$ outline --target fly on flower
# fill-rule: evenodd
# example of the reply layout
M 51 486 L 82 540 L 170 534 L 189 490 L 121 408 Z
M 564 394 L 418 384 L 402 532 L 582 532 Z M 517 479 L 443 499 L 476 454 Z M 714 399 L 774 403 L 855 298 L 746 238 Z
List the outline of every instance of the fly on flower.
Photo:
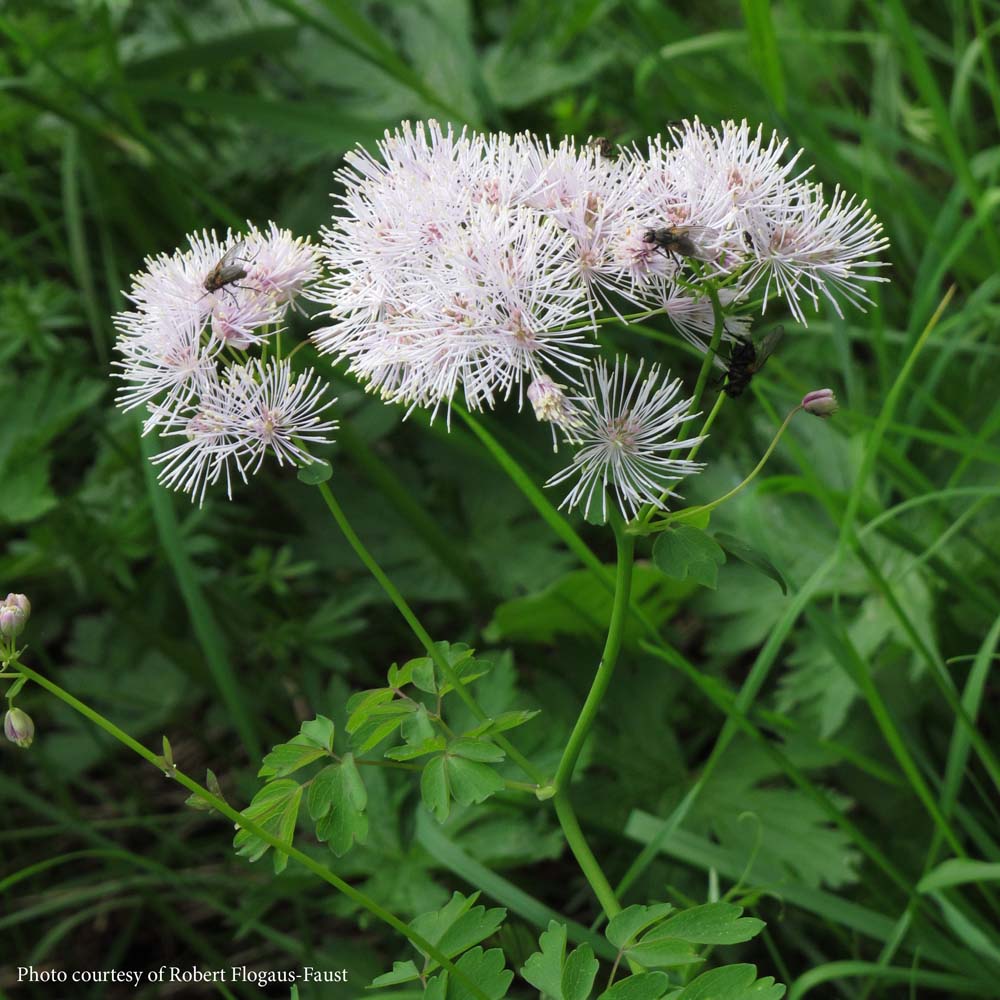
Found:
M 727 373 L 724 390 L 730 398 L 736 398 L 743 394 L 755 374 L 760 371 L 784 335 L 784 327 L 777 327 L 763 337 L 758 347 L 749 335 L 738 339 L 731 345 Z
M 671 226 L 660 228 L 650 228 L 645 231 L 643 241 L 654 246 L 673 259 L 679 266 L 682 262 L 681 257 L 690 257 L 706 261 L 715 259 L 716 254 L 706 248 L 704 244 L 716 235 L 711 228 L 696 226 Z
M 246 240 L 238 240 L 223 256 L 216 264 L 205 278 L 203 285 L 207 293 L 221 290 L 247 276 L 248 270 L 242 265 L 252 263 L 240 256 L 246 245 Z

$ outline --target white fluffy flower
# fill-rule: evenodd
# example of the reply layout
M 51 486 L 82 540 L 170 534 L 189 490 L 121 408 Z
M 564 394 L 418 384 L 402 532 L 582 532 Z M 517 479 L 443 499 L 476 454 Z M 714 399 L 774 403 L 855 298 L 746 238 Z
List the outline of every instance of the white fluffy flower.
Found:
M 765 310 L 772 290 L 786 299 L 795 318 L 805 326 L 806 321 L 802 305 L 803 298 L 818 308 L 821 297 L 826 298 L 838 314 L 842 315 L 836 292 L 861 310 L 871 301 L 866 291 L 868 283 L 888 280 L 872 271 L 887 265 L 876 257 L 889 246 L 881 225 L 864 200 L 859 202 L 837 187 L 832 201 L 826 202 L 821 185 L 801 183 L 788 191 L 783 202 L 749 215 L 745 228 L 754 249 L 754 260 L 745 276 L 744 287 L 749 288 L 760 280 L 764 280 L 763 306 Z
M 470 409 L 481 409 L 515 393 L 519 399 L 525 384 L 552 370 L 570 379 L 587 358 L 588 339 L 584 329 L 591 309 L 574 259 L 572 238 L 558 225 L 528 203 L 545 183 L 538 170 L 508 136 L 456 135 L 431 123 L 414 129 L 408 125 L 378 144 L 384 164 L 363 152 L 348 155 L 348 166 L 337 175 L 347 188 L 341 199 L 343 211 L 324 234 L 323 252 L 331 274 L 315 296 L 328 308 L 332 324 L 313 334 L 320 350 L 349 360 L 351 373 L 388 400 L 433 408 L 450 401 L 460 388 Z
M 643 504 L 658 502 L 662 494 L 670 494 L 670 484 L 702 469 L 700 464 L 670 456 L 679 451 L 692 448 L 701 438 L 674 439 L 678 427 L 699 414 L 688 413 L 690 399 L 673 402 L 680 389 L 680 380 L 668 381 L 669 373 L 661 380 L 659 367 L 654 365 L 644 379 L 641 365 L 633 380 L 619 358 L 611 371 L 603 360 L 598 360 L 594 371 L 584 374 L 585 394 L 573 398 L 576 420 L 572 435 L 581 444 L 571 465 L 551 478 L 545 486 L 554 486 L 569 480 L 576 480 L 560 507 L 582 507 L 586 517 L 595 498 L 599 498 L 603 515 L 607 517 L 607 496 L 609 486 L 624 517 L 634 517 Z
M 317 384 L 311 369 L 293 379 L 289 361 L 263 363 L 259 360 L 246 365 L 233 365 L 219 378 L 208 379 L 200 386 L 198 395 L 184 413 L 176 416 L 173 425 L 163 436 L 184 438 L 182 442 L 153 458 L 154 463 L 162 466 L 158 480 L 168 487 L 188 492 L 201 503 L 207 488 L 224 477 L 229 498 L 236 473 L 244 481 L 259 470 L 269 449 L 281 464 L 306 465 L 316 460 L 303 448 L 304 443 L 327 443 L 338 423 L 319 417 L 334 401 L 323 401 L 324 386 Z
M 117 401 L 123 409 L 145 406 L 144 434 L 156 428 L 167 438 L 183 437 L 183 441 L 157 457 L 161 482 L 203 500 L 206 487 L 225 477 L 229 491 L 235 474 L 243 478 L 258 470 L 268 449 L 283 463 L 304 464 L 312 460 L 301 443 L 327 441 L 325 434 L 335 426 L 317 416 L 327 407 L 310 373 L 293 380 L 288 362 L 226 364 L 226 347 L 241 350 L 268 340 L 300 291 L 319 275 L 320 264 L 315 248 L 272 223 L 263 232 L 252 226 L 242 235 L 229 232 L 222 241 L 213 233 L 190 234 L 187 249 L 147 258 L 145 271 L 135 276 L 128 296 L 135 308 L 114 317 L 118 330 L 116 375 L 122 382 Z

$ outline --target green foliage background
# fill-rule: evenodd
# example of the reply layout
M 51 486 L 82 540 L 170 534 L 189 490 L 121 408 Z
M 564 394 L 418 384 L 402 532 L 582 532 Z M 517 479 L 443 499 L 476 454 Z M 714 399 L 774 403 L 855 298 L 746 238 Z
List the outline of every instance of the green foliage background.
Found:
M 210 767 L 237 808 L 254 797 L 262 755 L 320 712 L 343 728 L 350 692 L 383 684 L 386 668 L 422 652 L 332 525 L 316 492 L 272 468 L 230 502 L 216 494 L 200 510 L 156 487 L 136 420 L 113 409 L 111 317 L 144 254 L 173 249 L 188 230 L 270 220 L 315 235 L 330 213 L 331 173 L 346 150 L 408 117 L 632 142 L 681 117 L 750 119 L 789 136 L 821 179 L 867 196 L 891 238 L 891 284 L 875 288 L 879 308 L 838 319 L 829 309 L 787 337 L 752 393 L 722 409 L 691 499 L 710 500 L 752 468 L 783 415 L 810 388 L 833 386 L 844 407 L 833 421 L 798 419 L 756 485 L 716 513 L 712 526 L 753 542 L 789 581 L 789 593 L 734 559 L 720 569 L 717 590 L 664 580 L 640 563 L 635 587 L 673 645 L 698 666 L 694 676 L 630 635 L 575 793 L 587 831 L 614 883 L 692 787 L 700 792 L 683 823 L 652 854 L 626 901 L 696 903 L 742 879 L 764 934 L 718 951 L 815 997 L 1000 996 L 997 792 L 955 704 L 997 745 L 997 688 L 989 677 L 998 635 L 1000 410 L 997 399 L 1000 238 L 997 231 L 1000 7 L 994 0 L 661 3 L 654 0 L 483 0 L 13 3 L 0 8 L 0 526 L 0 586 L 32 597 L 31 662 L 153 748 L 167 732 L 178 764 L 196 776 Z M 227 823 L 184 807 L 184 792 L 32 686 L 18 698 L 39 728 L 32 750 L 0 749 L 0 992 L 52 998 L 51 988 L 16 986 L 16 966 L 349 968 L 350 984 L 303 990 L 303 998 L 352 997 L 405 953 L 403 941 L 293 864 L 278 876 L 231 853 Z M 495 665 L 477 690 L 490 711 L 537 707 L 543 714 L 517 731 L 521 748 L 551 770 L 592 676 L 610 600 L 461 421 L 407 420 L 334 372 L 344 430 L 329 453 L 337 494 L 353 523 L 437 637 L 470 644 Z M 505 791 L 481 806 L 454 807 L 440 827 L 420 803 L 416 782 L 368 768 L 369 840 L 339 860 L 314 842 L 309 851 L 407 920 L 477 888 L 509 914 L 499 938 L 515 970 L 534 952 L 554 910 L 584 928 L 598 913 L 550 812 L 531 797 Z M 556 467 L 546 430 L 508 408 L 481 421 L 538 484 Z M 611 339 L 693 378 L 698 362 L 632 329 Z M 748 675 L 767 678 L 742 723 L 733 699 Z M 912 349 L 950 285 L 955 296 L 919 356 Z M 577 525 L 602 561 L 614 559 L 608 532 Z M 943 860 L 966 855 L 993 867 L 962 865 L 921 882 Z M 704 770 L 727 716 L 733 743 Z M 138 995 L 99 987 L 78 996 Z

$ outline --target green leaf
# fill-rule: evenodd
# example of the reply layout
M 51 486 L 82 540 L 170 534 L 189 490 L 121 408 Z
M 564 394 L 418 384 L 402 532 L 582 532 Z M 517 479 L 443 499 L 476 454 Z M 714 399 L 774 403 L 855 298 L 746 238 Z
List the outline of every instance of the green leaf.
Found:
M 668 577 L 681 581 L 688 579 L 714 589 L 717 583 L 718 566 L 725 562 L 725 552 L 705 531 L 692 525 L 682 524 L 659 533 L 653 547 L 652 556 L 654 564 Z
M 425 765 L 421 778 L 421 792 L 424 803 L 440 822 L 444 822 L 450 811 L 450 800 L 454 799 L 458 804 L 467 805 L 484 801 L 496 792 L 504 789 L 504 781 L 488 764 L 478 760 L 452 754 L 450 747 L 448 752 L 431 760 Z M 466 740 L 456 742 L 464 744 L 461 751 L 487 755 L 490 760 L 498 759 L 494 754 L 477 748 L 490 745 Z
M 396 695 L 391 688 L 378 688 L 357 692 L 349 698 L 346 707 L 348 714 L 346 729 L 349 734 L 356 732 L 376 708 L 393 700 Z
M 415 981 L 419 978 L 419 971 L 415 963 L 411 959 L 403 962 L 395 961 L 391 971 L 375 978 L 370 985 L 373 988 L 393 986 Z
M 449 755 L 447 762 L 452 795 L 457 802 L 464 805 L 482 802 L 498 791 L 504 789 L 504 781 L 488 764 Z
M 724 902 L 715 902 L 694 907 L 685 910 L 668 919 L 657 928 L 657 932 L 695 944 L 720 945 L 736 944 L 751 940 L 765 927 L 765 923 L 757 918 L 742 917 L 743 908 L 735 904 Z
M 674 909 L 670 904 L 663 903 L 648 906 L 634 905 L 627 908 L 610 921 L 606 931 L 607 938 L 627 957 L 649 967 L 667 967 L 691 964 L 702 960 L 690 943 L 680 939 L 677 935 L 665 932 L 663 922 Z
M 332 477 L 332 466 L 326 461 L 317 459 L 313 459 L 310 463 L 299 468 L 297 474 L 297 479 L 307 485 L 318 485 L 327 481 Z
M 561 980 L 561 1000 L 588 1000 L 599 966 L 592 949 L 589 944 L 582 944 L 572 951 L 564 964 Z
M 633 943 L 643 931 L 666 918 L 675 909 L 670 903 L 660 903 L 647 906 L 635 904 L 628 907 L 610 920 L 605 932 L 607 939 L 621 951 Z
M 269 833 L 288 843 L 293 839 L 303 788 L 292 779 L 279 779 L 266 784 L 255 796 L 242 815 L 264 828 Z M 252 863 L 269 851 L 271 845 L 248 830 L 239 829 L 234 838 L 234 845 L 239 855 L 247 857 Z M 276 850 L 274 861 L 275 873 L 282 871 L 287 864 L 287 855 Z
M 426 764 L 421 775 L 421 794 L 424 804 L 435 816 L 439 822 L 444 822 L 450 812 L 450 791 L 446 759 L 443 755 L 433 759 Z
M 567 926 L 551 920 L 539 939 L 540 950 L 529 957 L 521 971 L 523 978 L 542 993 L 554 1000 L 585 1000 L 589 995 L 599 968 L 599 964 L 591 947 L 585 943 L 566 956 Z
M 670 982 L 666 974 L 659 972 L 647 972 L 628 977 L 616 983 L 607 990 L 600 994 L 598 1000 L 659 1000 L 669 987 Z
M 991 882 L 1000 881 L 1000 863 L 991 863 L 969 859 L 952 859 L 944 861 L 921 879 L 917 886 L 918 893 L 928 893 L 959 885 L 975 882 Z
M 514 974 L 505 968 L 505 956 L 499 948 L 485 951 L 480 947 L 475 947 L 462 956 L 456 963 L 457 968 L 491 1000 L 502 1000 L 506 995 Z M 462 979 L 443 972 L 430 980 L 425 995 L 425 1000 L 481 1000 Z
M 435 736 L 422 743 L 410 746 L 397 746 L 386 751 L 384 756 L 389 759 L 397 761 L 408 761 L 416 759 L 427 754 L 443 751 L 447 744 L 444 736 Z
M 500 763 L 505 757 L 505 751 L 491 743 L 480 740 L 465 738 L 458 738 L 448 743 L 448 753 L 468 760 L 491 763 Z
M 773 977 L 766 977 L 760 980 L 756 980 L 756 967 L 748 964 L 738 964 L 711 970 L 700 975 L 673 997 L 677 1000 L 779 1000 L 785 994 L 785 986 L 775 983 Z
M 417 707 L 411 702 L 396 701 L 378 706 L 369 711 L 365 720 L 352 735 L 352 745 L 358 754 L 363 754 L 376 746 L 399 728 L 406 716 L 413 714 Z
M 497 932 L 506 916 L 506 910 L 500 907 L 487 909 L 484 905 L 477 905 L 478 892 L 467 897 L 456 891 L 444 907 L 418 916 L 409 925 L 447 957 L 452 958 L 480 943 Z M 425 955 L 425 974 L 438 967 L 437 963 Z
M 742 540 L 730 534 L 722 532 L 716 532 L 714 536 L 715 541 L 729 554 L 774 580 L 779 586 L 783 594 L 787 594 L 788 590 L 786 582 L 783 577 L 770 560 L 757 550 Z
M 308 738 L 300 734 L 292 739 L 289 743 L 276 745 L 264 758 L 257 776 L 270 779 L 284 777 L 317 760 L 329 756 L 329 752 L 322 747 L 318 747 Z
M 322 715 L 317 715 L 315 719 L 303 722 L 300 728 L 300 735 L 311 742 L 316 746 L 332 752 L 334 747 L 335 727 L 333 721 Z
M 365 811 L 367 804 L 367 792 L 352 755 L 348 753 L 337 763 L 326 766 L 310 783 L 307 802 L 310 815 L 316 823 L 317 838 L 322 842 L 326 842 L 335 855 L 340 857 L 353 847 L 353 842 L 364 843 L 368 833 L 368 819 Z
M 704 960 L 697 952 L 693 946 L 686 942 L 661 933 L 660 929 L 656 928 L 648 933 L 643 939 L 625 950 L 624 955 L 646 967 L 659 968 L 675 967 L 700 963 Z
M 505 732 L 518 727 L 524 724 L 540 714 L 540 710 L 520 710 L 502 713 L 494 718 L 485 720 L 479 725 L 463 734 L 465 737 L 474 738 L 492 734 Z
M 415 712 L 404 720 L 401 726 L 400 733 L 405 742 L 412 747 L 423 744 L 435 737 L 435 731 L 425 706 L 419 705 Z

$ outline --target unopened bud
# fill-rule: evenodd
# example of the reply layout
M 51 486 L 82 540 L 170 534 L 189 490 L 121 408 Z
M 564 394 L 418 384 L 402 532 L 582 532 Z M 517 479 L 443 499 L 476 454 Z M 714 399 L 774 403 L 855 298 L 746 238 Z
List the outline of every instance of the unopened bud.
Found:
M 14 638 L 22 632 L 28 616 L 19 605 L 4 603 L 0 608 L 0 635 L 10 638 Z
M 832 389 L 826 388 L 810 392 L 803 397 L 801 404 L 802 408 L 814 415 L 824 418 L 828 418 L 838 410 L 838 402 Z
M 24 613 L 25 622 L 30 617 L 31 609 L 31 605 L 29 600 L 25 595 L 21 594 L 9 593 L 3 603 L 16 605 L 21 608 Z
M 541 376 L 533 381 L 527 390 L 527 396 L 532 405 L 536 418 L 540 421 L 552 422 L 566 428 L 572 427 L 578 422 L 574 408 L 563 392 L 563 387 L 545 376 Z
M 4 732 L 6 739 L 22 748 L 29 748 L 33 740 L 35 728 L 32 719 L 21 709 L 12 706 L 7 712 L 4 719 Z

